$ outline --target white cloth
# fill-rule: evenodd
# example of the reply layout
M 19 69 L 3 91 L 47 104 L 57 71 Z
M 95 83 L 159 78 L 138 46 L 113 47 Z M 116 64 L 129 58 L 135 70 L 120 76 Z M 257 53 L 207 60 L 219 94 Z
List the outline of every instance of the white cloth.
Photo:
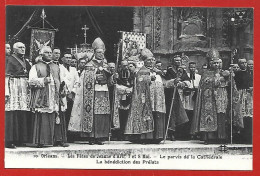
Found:
M 187 96 L 186 97 L 183 93 L 183 92 L 184 91 L 179 89 L 178 91 L 180 95 L 181 100 L 185 109 L 188 110 L 193 110 L 195 105 L 195 101 L 194 101 L 195 99 L 191 98 L 194 96 L 195 92 L 196 91 L 191 91 L 191 94 Z M 189 84 L 185 84 L 189 87 L 187 88 L 198 88 L 201 77 L 201 75 L 197 74 L 195 74 L 195 80 L 191 80 Z M 190 73 L 188 73 L 187 74 L 190 78 Z
M 150 73 L 150 75 L 153 75 L 157 78 L 153 81 L 151 81 L 150 90 L 151 95 L 151 99 L 152 111 L 160 112 L 162 113 L 166 113 L 165 96 L 164 92 L 164 88 L 163 81 L 160 75 L 154 73 Z
M 5 105 L 5 111 L 13 111 L 17 110 L 26 111 L 30 111 L 29 105 L 30 103 L 30 90 L 28 84 L 28 78 L 17 78 L 5 77 L 5 96 L 8 96 L 8 100 Z
M 198 88 L 201 78 L 201 75 L 195 73 L 195 79 L 192 83 L 192 80 L 191 83 L 189 87 L 190 88 Z M 190 73 L 188 73 L 187 74 L 190 78 Z M 194 85 L 193 87 L 193 83 L 194 81 Z
M 65 72 L 64 73 L 64 77 L 65 76 L 63 80 L 64 80 L 67 86 L 69 92 L 71 92 L 72 91 L 74 86 L 76 82 L 79 78 L 78 73 L 75 67 L 69 67 L 69 70 L 67 70 L 63 65 L 61 66 L 60 67 L 61 71 Z
M 71 131 L 82 131 L 82 127 L 79 125 L 76 124 L 81 124 L 81 120 L 83 115 L 84 107 L 83 90 L 84 82 L 85 70 L 83 70 L 80 77 L 79 76 L 75 83 L 73 89 L 74 94 L 75 92 L 75 97 L 71 114 L 71 117 L 69 123 L 68 130 Z

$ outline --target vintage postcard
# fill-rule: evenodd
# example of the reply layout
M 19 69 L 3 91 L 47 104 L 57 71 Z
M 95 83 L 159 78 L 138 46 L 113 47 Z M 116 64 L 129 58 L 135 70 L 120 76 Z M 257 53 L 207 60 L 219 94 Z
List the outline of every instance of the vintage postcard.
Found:
M 141 6 L 133 6 L 66 5 L 20 5 L 11 3 L 5 5 L 5 102 L 4 169 L 32 168 L 65 169 L 160 170 L 214 170 L 253 171 L 253 140 L 253 126 L 256 122 L 253 105 L 253 95 L 255 95 L 254 73 L 255 53 L 254 41 L 255 29 L 255 9 L 251 7 L 176 6 L 172 5 Z

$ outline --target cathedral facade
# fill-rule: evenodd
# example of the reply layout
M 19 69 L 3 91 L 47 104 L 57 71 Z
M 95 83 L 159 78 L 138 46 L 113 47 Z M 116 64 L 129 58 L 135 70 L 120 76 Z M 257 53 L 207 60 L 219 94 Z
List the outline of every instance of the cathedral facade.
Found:
M 157 59 L 162 61 L 164 66 L 168 64 L 176 54 L 188 56 L 186 61 L 196 61 L 199 68 L 206 62 L 205 59 L 206 53 L 213 47 L 219 49 L 223 62 L 224 69 L 229 65 L 233 50 L 237 48 L 238 53 L 234 61 L 236 63 L 238 58 L 253 59 L 253 9 L 220 8 L 197 8 L 163 7 L 135 7 L 133 11 L 133 31 L 145 33 L 147 34 L 147 47 L 153 51 Z

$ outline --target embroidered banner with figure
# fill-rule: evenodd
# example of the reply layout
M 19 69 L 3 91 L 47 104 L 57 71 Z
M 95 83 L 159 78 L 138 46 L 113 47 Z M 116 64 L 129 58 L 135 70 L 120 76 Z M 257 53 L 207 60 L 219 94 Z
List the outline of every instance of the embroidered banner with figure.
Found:
M 31 35 L 30 52 L 30 60 L 34 62 L 35 58 L 39 55 L 39 52 L 43 46 L 50 46 L 52 49 L 54 45 L 55 30 L 43 29 L 32 29 Z

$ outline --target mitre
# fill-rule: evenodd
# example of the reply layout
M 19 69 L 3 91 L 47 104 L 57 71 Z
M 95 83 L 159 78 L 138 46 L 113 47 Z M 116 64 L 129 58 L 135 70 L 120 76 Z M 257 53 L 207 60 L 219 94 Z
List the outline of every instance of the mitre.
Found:
M 207 53 L 207 57 L 210 58 L 220 58 L 220 56 L 218 50 L 214 48 L 211 48 L 209 52 Z
M 144 48 L 141 53 L 141 57 L 143 60 L 150 57 L 153 57 L 153 53 L 149 50 L 150 49 Z
M 103 41 L 102 42 L 101 38 L 97 37 L 99 38 L 96 38 L 92 44 L 92 47 L 94 50 L 99 49 L 103 49 L 105 52 L 105 45 Z

